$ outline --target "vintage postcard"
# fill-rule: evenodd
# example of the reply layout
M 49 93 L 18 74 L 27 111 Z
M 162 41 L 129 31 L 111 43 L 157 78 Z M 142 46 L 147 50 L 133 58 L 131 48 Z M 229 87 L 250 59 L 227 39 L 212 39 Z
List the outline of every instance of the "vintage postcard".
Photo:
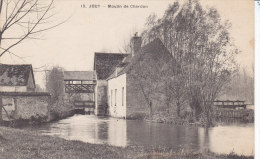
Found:
M 51 159 L 122 158 L 159 159 L 163 158 L 184 159 L 198 158 L 203 159 L 219 159 L 255 158 L 255 55 L 255 32 L 255 27 L 260 21 L 256 14 L 260 12 L 260 2 L 251 0 L 94 0 L 0 0 L 0 159 Z

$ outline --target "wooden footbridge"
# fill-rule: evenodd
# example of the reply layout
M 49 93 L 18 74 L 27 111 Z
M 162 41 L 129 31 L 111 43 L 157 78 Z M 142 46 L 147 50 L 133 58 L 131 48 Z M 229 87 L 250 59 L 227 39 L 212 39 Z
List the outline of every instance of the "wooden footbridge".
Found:
M 245 109 L 248 107 L 246 106 L 251 104 L 247 104 L 246 103 L 245 101 L 235 100 L 237 101 L 225 100 L 217 100 L 215 101 L 206 101 L 207 104 L 211 103 L 210 104 L 213 106 L 217 108 L 223 108 L 234 109 L 241 108 Z
M 215 107 L 222 108 L 229 108 L 233 109 L 240 108 L 246 109 L 247 104 L 245 104 L 245 101 L 238 101 L 240 100 L 232 101 L 227 100 L 223 101 L 217 100 L 213 102 L 213 104 Z
M 94 112 L 95 106 L 95 93 L 96 81 L 96 77 L 95 72 L 91 71 L 65 71 L 64 74 L 65 89 L 65 93 L 71 94 L 76 94 L 80 97 L 78 100 L 74 100 L 73 102 L 75 111 L 91 113 L 92 112 Z
M 246 109 L 248 104 L 247 105 L 245 101 L 241 101 L 237 100 L 235 101 L 225 100 L 217 100 L 213 102 L 213 106 L 217 109 L 214 109 L 214 113 L 216 117 L 221 118 L 225 118 L 242 119 L 248 121 L 254 121 L 254 110 L 250 109 Z

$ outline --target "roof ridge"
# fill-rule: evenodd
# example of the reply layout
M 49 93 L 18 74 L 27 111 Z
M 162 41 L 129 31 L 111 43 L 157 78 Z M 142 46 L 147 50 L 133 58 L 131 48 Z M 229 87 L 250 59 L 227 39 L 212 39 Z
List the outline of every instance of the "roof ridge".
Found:
M 93 52 L 96 54 L 111 54 L 124 55 L 130 55 L 132 53 L 122 53 L 108 52 Z
M 63 71 L 66 72 L 95 72 L 93 71 L 89 70 L 91 71 Z
M 151 51 L 150 47 L 159 46 L 159 47 L 163 47 L 161 51 L 163 52 L 167 52 L 169 55 L 170 53 L 169 51 L 163 43 L 160 38 L 155 38 L 155 39 L 141 47 L 133 57 L 131 57 L 130 62 L 116 75 L 119 76 L 127 72 L 131 69 L 131 66 L 135 65 L 142 56 L 143 54 L 147 53 L 147 49 L 148 50 L 152 52 L 156 51 L 154 50 Z M 113 71 L 107 79 L 108 80 L 114 78 L 113 75 Z
M 0 65 L 4 65 L 13 66 L 32 66 L 32 64 L 4 64 L 0 63 Z

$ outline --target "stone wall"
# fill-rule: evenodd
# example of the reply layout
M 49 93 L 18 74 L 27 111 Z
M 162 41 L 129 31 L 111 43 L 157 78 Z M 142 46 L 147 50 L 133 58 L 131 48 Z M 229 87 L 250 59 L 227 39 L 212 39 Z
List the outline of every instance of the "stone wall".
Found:
M 172 56 L 168 51 L 163 45 L 161 41 L 157 40 L 143 47 L 141 51 L 132 58 L 132 62 L 130 66 L 127 67 L 131 68 L 127 71 L 127 104 L 127 118 L 141 118 L 146 117 L 155 113 L 162 110 L 163 111 L 167 109 L 165 98 L 167 96 L 166 87 L 167 89 L 166 81 L 170 80 L 172 76 L 172 69 L 174 62 L 172 60 Z M 152 105 L 150 110 L 149 102 Z
M 2 95 L 3 101 L 9 101 L 7 102 L 13 101 L 11 102 L 12 106 L 11 107 L 15 109 L 14 110 L 14 111 L 8 115 L 15 119 L 21 119 L 25 120 L 34 119 L 47 119 L 49 112 L 50 96 L 48 93 L 30 92 L 4 92 L 0 92 L 1 97 Z M 6 104 L 8 103 L 4 103 L 2 104 Z M 6 112 L 1 112 L 4 113 Z
M 134 77 L 130 74 L 127 74 L 126 83 L 126 91 L 127 89 L 126 96 L 126 118 L 129 119 L 141 119 L 149 115 L 149 111 L 147 103 L 138 83 Z
M 107 100 L 107 85 L 108 85 L 106 80 L 99 80 L 97 81 L 96 98 L 96 103 L 95 114 L 98 115 L 105 115 L 107 114 L 106 110 L 108 105 Z
M 49 100 L 48 96 L 19 96 L 21 97 L 16 97 L 17 102 L 16 117 L 18 119 L 30 119 L 33 117 L 38 118 L 38 117 L 42 118 L 46 118 L 48 114 L 48 110 Z

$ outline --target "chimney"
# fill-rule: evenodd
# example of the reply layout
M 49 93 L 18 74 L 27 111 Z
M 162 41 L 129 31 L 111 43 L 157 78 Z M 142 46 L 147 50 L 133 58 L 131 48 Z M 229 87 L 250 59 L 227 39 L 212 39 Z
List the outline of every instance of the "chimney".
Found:
M 142 38 L 138 36 L 138 35 L 137 31 L 134 35 L 134 37 L 132 37 L 130 42 L 131 52 L 132 56 L 138 52 L 141 47 L 142 42 Z

